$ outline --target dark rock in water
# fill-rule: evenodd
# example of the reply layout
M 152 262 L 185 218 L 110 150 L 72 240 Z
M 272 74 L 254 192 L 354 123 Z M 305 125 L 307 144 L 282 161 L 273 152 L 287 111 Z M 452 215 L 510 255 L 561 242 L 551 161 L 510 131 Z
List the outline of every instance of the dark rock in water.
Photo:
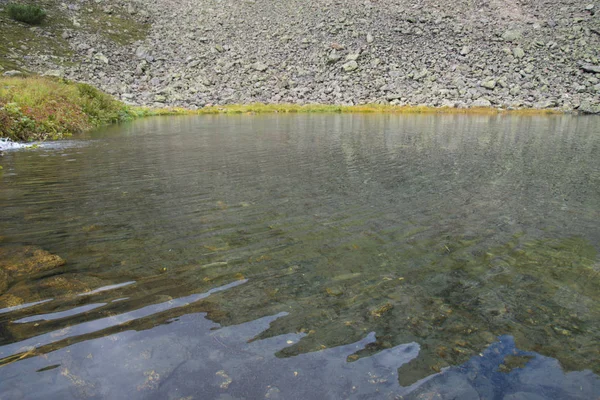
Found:
M 36 274 L 57 268 L 65 264 L 65 261 L 60 257 L 39 248 L 32 246 L 20 246 L 18 247 L 6 247 L 0 248 L 0 269 L 5 273 L 11 277 L 16 278 L 28 275 Z

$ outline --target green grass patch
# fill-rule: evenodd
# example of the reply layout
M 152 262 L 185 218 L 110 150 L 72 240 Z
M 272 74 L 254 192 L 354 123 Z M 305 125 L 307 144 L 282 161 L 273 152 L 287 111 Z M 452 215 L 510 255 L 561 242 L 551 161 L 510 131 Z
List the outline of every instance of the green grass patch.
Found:
M 7 10 L 10 17 L 14 20 L 32 25 L 37 25 L 41 24 L 46 17 L 46 12 L 40 7 L 36 5 L 22 4 L 11 3 L 7 5 Z
M 52 78 L 35 77 L 25 78 L 0 78 L 0 137 L 5 137 L 19 141 L 28 141 L 52 139 L 60 139 L 96 127 L 135 118 L 138 114 L 129 107 L 108 95 L 89 85 Z

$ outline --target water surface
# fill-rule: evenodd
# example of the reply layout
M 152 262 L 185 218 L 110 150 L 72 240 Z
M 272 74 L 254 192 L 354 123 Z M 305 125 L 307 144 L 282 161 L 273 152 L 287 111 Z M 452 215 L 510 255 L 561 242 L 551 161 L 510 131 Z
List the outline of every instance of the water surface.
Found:
M 64 258 L 66 265 L 45 272 L 11 279 L 0 294 L 0 394 L 7 398 L 306 399 L 371 398 L 438 399 L 587 399 L 600 397 L 600 266 L 597 252 L 600 246 L 600 118 L 574 117 L 338 115 L 252 116 L 243 115 L 146 119 L 46 146 L 6 151 L 0 159 L 0 250 L 36 246 Z

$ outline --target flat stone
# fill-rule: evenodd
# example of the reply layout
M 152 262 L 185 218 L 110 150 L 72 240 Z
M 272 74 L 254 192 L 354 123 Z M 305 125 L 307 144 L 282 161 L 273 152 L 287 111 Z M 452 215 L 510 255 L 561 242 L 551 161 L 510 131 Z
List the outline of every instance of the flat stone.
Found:
M 257 71 L 262 72 L 266 71 L 268 67 L 269 66 L 264 63 L 260 62 L 257 62 L 252 65 L 252 68 Z
M 542 109 L 553 108 L 557 106 L 556 102 L 553 100 L 545 100 L 534 104 L 534 108 L 538 109 Z
M 14 76 L 19 76 L 24 75 L 24 73 L 20 71 L 16 70 L 8 70 L 10 71 L 5 71 L 3 74 L 3 76 L 13 77 Z
M 490 101 L 484 98 L 479 98 L 472 103 L 472 107 L 491 107 L 492 105 Z
M 496 81 L 492 79 L 485 81 L 481 83 L 481 86 L 488 89 L 493 90 L 496 86 Z
M 12 277 L 20 277 L 39 273 L 54 269 L 65 264 L 65 261 L 60 257 L 39 248 L 31 246 L 0 247 L 0 269 Z
M 58 69 L 56 70 L 49 70 L 44 73 L 43 76 L 62 77 L 64 76 L 64 71 L 62 70 L 58 70 Z
M 580 68 L 586 72 L 596 73 L 600 73 L 600 66 L 588 64 L 582 64 Z

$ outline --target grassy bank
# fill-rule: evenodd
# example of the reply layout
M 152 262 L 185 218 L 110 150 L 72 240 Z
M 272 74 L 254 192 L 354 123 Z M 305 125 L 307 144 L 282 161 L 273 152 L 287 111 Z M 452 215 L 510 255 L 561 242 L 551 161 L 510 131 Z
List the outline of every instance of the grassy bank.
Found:
M 53 139 L 59 139 L 96 127 L 130 119 L 137 116 L 137 111 L 114 99 L 110 96 L 89 85 L 51 78 L 35 77 L 25 78 L 0 78 L 0 137 L 4 137 L 19 141 L 27 141 Z
M 154 109 L 128 106 L 112 97 L 89 85 L 55 78 L 36 77 L 26 77 L 0 78 L 0 136 L 19 141 L 27 141 L 53 139 L 60 139 L 82 131 L 143 116 L 162 115 L 246 114 L 279 113 L 406 113 L 483 114 L 489 115 L 505 113 L 529 115 L 554 114 L 559 111 L 530 109 L 512 110 L 501 110 L 493 108 L 436 108 L 420 106 L 398 106 L 373 104 L 350 106 L 310 104 L 306 105 L 288 104 L 261 104 L 210 106 L 195 110 L 176 108 Z

